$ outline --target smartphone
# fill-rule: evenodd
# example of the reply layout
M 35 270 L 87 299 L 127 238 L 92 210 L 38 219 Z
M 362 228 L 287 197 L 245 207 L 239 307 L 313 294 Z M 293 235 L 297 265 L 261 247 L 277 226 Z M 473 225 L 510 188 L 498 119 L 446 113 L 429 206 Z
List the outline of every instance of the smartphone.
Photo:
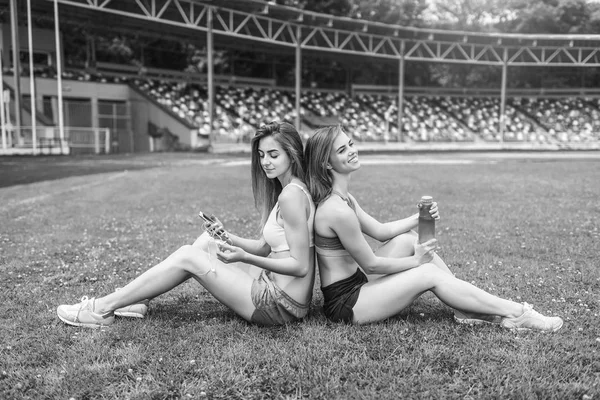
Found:
M 213 238 L 221 240 L 230 244 L 232 244 L 232 242 L 227 233 L 227 232 L 221 229 L 217 232 L 209 233 Z M 217 218 L 214 215 L 210 214 L 206 214 L 200 211 L 198 214 L 199 217 L 203 219 L 206 223 L 213 223 L 217 222 Z
M 213 215 L 206 214 L 201 211 L 198 214 L 199 217 L 203 219 L 206 223 L 212 223 L 216 222 L 216 217 Z

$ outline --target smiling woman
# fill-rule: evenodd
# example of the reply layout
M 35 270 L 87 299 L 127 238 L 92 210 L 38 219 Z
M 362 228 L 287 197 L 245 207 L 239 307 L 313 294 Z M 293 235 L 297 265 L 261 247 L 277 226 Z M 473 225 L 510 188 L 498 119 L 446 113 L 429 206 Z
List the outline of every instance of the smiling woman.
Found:
M 206 231 L 193 244 L 184 246 L 119 290 L 100 298 L 83 298 L 79 304 L 58 306 L 57 312 L 60 319 L 70 325 L 95 328 L 112 324 L 116 316 L 145 317 L 149 300 L 172 289 L 190 278 L 194 278 L 216 298 L 246 320 L 259 325 L 277 325 L 302 319 L 308 312 L 315 275 L 313 240 L 313 227 L 315 206 L 304 182 L 303 145 L 298 133 L 290 123 L 273 122 L 259 127 L 252 141 L 252 160 L 251 164 L 252 186 L 256 207 L 260 210 L 262 234 L 259 239 L 242 238 L 224 230 L 222 223 L 216 219 L 205 224 Z M 224 237 L 229 236 L 230 243 L 216 242 L 211 236 Z
M 317 205 L 315 217 L 315 247 L 317 255 L 326 317 L 332 321 L 363 324 L 382 320 L 396 315 L 424 292 L 431 291 L 441 300 L 455 310 L 455 320 L 460 323 L 476 324 L 490 323 L 511 329 L 532 329 L 546 331 L 556 331 L 562 327 L 563 321 L 558 317 L 546 317 L 533 310 L 532 306 L 526 303 L 521 304 L 494 296 L 454 276 L 441 258 L 434 252 L 436 240 L 432 239 L 422 244 L 418 243 L 416 231 L 419 213 L 400 220 L 382 223 L 365 212 L 349 192 L 350 176 L 360 168 L 360 161 L 353 142 L 340 126 L 331 126 L 317 130 L 307 143 L 305 153 L 307 168 L 307 183 Z M 375 251 L 371 249 L 363 234 L 385 243 Z M 429 213 L 436 220 L 440 219 L 437 203 L 433 202 Z

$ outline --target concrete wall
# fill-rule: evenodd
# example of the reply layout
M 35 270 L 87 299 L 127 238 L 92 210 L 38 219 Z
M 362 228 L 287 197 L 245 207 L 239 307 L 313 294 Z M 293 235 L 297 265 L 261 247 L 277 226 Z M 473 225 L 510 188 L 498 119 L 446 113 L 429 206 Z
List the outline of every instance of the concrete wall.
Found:
M 181 122 L 158 104 L 150 100 L 140 92 L 125 84 L 103 83 L 69 80 L 62 79 L 63 97 L 68 98 L 74 98 L 91 99 L 93 111 L 92 126 L 97 128 L 97 105 L 99 100 L 126 101 L 130 109 L 131 125 L 132 136 L 130 150 L 136 152 L 150 151 L 150 138 L 148 134 L 148 121 L 161 128 L 166 128 L 178 137 L 181 144 L 192 147 L 196 147 L 196 129 Z M 46 78 L 36 78 L 36 102 L 38 109 L 43 108 L 43 96 L 57 96 L 57 80 Z M 21 77 L 21 84 L 22 94 L 26 95 L 30 94 L 28 77 Z M 4 82 L 10 83 L 12 76 Z
M 63 99 L 82 99 L 89 100 L 89 110 L 81 110 L 80 112 L 90 113 L 90 127 L 99 127 L 98 102 L 104 100 L 125 102 L 129 110 L 130 117 L 129 132 L 120 133 L 118 139 L 120 151 L 131 152 L 146 152 L 154 150 L 161 150 L 160 140 L 154 140 L 154 144 L 148 134 L 148 122 L 151 122 L 160 128 L 166 128 L 179 138 L 179 142 L 185 146 L 195 147 L 199 145 L 196 138 L 196 129 L 183 123 L 157 103 L 148 98 L 142 93 L 126 84 L 103 83 L 62 79 Z M 53 114 L 58 116 L 57 99 L 57 80 L 48 78 L 37 78 L 35 83 L 36 105 L 38 112 L 43 111 L 44 97 L 52 97 Z M 21 95 L 30 95 L 29 77 L 20 77 Z M 31 126 L 31 119 L 28 112 L 23 111 L 23 126 Z M 4 77 L 5 86 L 14 87 L 14 75 Z M 65 115 L 68 110 L 64 109 Z
M 34 52 L 44 52 L 49 54 L 53 66 L 56 62 L 56 55 L 55 34 L 53 30 L 34 28 L 32 30 L 33 34 L 32 47 Z M 2 58 L 3 65 L 7 67 L 11 64 L 12 54 L 11 27 L 9 23 L 0 24 L 0 44 L 2 52 Z M 22 51 L 28 51 L 28 30 L 26 26 L 19 26 L 19 46 Z
M 194 147 L 198 145 L 196 138 L 197 130 L 181 122 L 159 105 L 148 99 L 140 92 L 130 87 L 130 97 L 132 116 L 132 129 L 136 132 L 142 132 L 146 138 L 151 138 L 147 135 L 148 131 L 148 121 L 160 128 L 166 128 L 179 138 L 179 142 L 185 146 Z M 162 150 L 156 140 L 156 150 Z

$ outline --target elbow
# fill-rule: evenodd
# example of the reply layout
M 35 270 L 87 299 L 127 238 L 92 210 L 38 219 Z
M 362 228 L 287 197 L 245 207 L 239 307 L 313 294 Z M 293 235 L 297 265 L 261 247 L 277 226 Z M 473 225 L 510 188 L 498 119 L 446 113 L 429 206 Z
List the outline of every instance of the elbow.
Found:
M 367 268 L 362 268 L 367 275 L 377 274 L 376 273 L 376 272 L 373 268 L 369 267 L 365 267 Z
M 271 253 L 271 247 L 266 244 L 256 250 L 256 255 L 263 257 L 268 257 Z
M 361 267 L 367 275 L 374 274 L 376 274 L 378 269 L 376 264 L 374 263 L 370 263 L 363 266 L 361 264 Z
M 310 270 L 311 269 L 307 266 L 303 266 L 296 269 L 296 270 L 294 274 L 295 277 L 302 278 L 307 276 Z

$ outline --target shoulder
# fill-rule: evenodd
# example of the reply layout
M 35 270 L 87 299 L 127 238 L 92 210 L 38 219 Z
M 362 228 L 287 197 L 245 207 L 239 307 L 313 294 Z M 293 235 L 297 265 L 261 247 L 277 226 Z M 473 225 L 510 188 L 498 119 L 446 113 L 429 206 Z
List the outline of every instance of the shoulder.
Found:
M 355 218 L 355 214 L 353 210 L 346 204 L 346 202 L 337 196 L 331 196 L 325 200 L 320 203 L 317 209 L 317 214 L 319 219 L 323 219 L 327 220 L 331 222 L 343 222 Z
M 348 196 L 349 198 L 355 206 L 358 206 L 358 203 L 355 197 L 350 193 L 348 193 Z
M 282 191 L 279 196 L 278 199 L 280 210 L 284 213 L 284 217 L 289 218 L 295 214 L 303 215 L 303 213 L 297 211 L 307 209 L 306 207 L 310 205 L 311 200 L 309 200 L 309 197 L 305 194 L 301 188 L 295 185 L 287 185 Z
M 366 212 L 361 208 L 361 207 L 356 199 L 352 194 L 348 193 L 349 200 L 351 201 L 354 207 L 355 211 L 357 215 L 364 213 Z
M 308 189 L 302 186 L 302 188 L 298 186 L 300 184 L 287 184 L 283 189 L 278 198 L 280 205 L 284 203 L 304 204 L 308 204 L 309 200 L 311 203 L 313 198 L 308 195 Z

